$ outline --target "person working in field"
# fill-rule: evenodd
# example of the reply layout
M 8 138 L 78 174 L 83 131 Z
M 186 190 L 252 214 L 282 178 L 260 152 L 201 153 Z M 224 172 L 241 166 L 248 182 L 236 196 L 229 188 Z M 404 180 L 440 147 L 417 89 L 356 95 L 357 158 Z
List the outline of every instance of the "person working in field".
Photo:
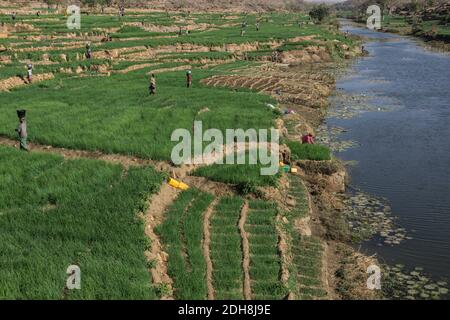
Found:
M 149 88 L 149 94 L 152 95 L 156 94 L 156 78 L 154 74 L 151 74 Z
M 283 162 L 283 164 L 290 164 L 291 162 L 291 152 L 287 145 L 283 144 L 282 143 L 279 147 L 280 159 L 281 162 Z
M 16 130 L 17 134 L 18 133 L 20 145 L 20 149 L 26 151 L 30 151 L 28 150 L 27 141 L 27 127 L 25 118 L 26 110 L 17 110 L 17 114 L 19 118 L 19 123 L 18 127 Z
M 241 36 L 244 36 L 246 31 L 247 26 L 247 24 L 248 26 L 247 21 L 244 21 L 241 25 Z
M 27 67 L 27 80 L 30 85 L 32 82 L 32 76 L 33 66 L 32 64 L 28 64 Z
M 91 59 L 92 57 L 92 52 L 90 43 L 87 43 L 86 46 L 86 51 L 85 55 L 87 59 Z
M 192 71 L 190 70 L 188 70 L 186 74 L 187 88 L 190 88 L 192 85 Z
M 302 144 L 314 144 L 314 138 L 312 134 L 310 133 L 308 133 L 308 134 L 302 137 Z

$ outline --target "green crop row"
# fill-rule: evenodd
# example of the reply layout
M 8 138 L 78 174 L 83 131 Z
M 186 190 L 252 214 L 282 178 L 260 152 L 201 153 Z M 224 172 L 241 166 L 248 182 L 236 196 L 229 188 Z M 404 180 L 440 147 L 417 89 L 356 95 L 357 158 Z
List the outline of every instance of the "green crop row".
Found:
M 275 225 L 275 220 L 278 212 L 275 204 L 259 200 L 254 200 L 249 202 L 249 211 L 245 226 L 245 229 L 248 235 L 250 250 L 250 270 L 249 270 L 251 282 L 252 299 L 262 299 L 277 300 L 281 299 L 287 294 L 287 290 L 281 280 L 281 263 L 280 254 L 278 248 L 278 236 Z
M 157 191 L 163 177 L 151 168 L 129 168 L 125 176 L 123 167 L 92 160 L 65 160 L 60 156 L 35 153 L 28 154 L 8 147 L 0 146 L 0 258 L 0 299 L 155 299 L 156 295 L 151 283 L 144 252 L 149 246 L 142 221 L 136 214 L 145 209 L 146 196 Z M 81 290 L 66 290 L 67 268 L 71 265 L 79 265 L 81 272 Z
M 168 268 L 168 272 L 174 282 L 174 296 L 178 299 L 186 299 L 199 300 L 206 299 L 207 292 L 206 285 L 206 264 L 202 249 L 203 229 L 203 216 L 207 208 L 213 200 L 213 196 L 209 194 L 201 192 L 195 189 L 189 189 L 188 191 L 182 192 L 173 204 L 167 209 L 165 222 L 155 230 L 161 237 L 165 250 L 169 254 Z
M 323 145 L 315 144 L 303 144 L 299 142 L 295 141 L 286 140 L 286 144 L 287 144 L 291 151 L 291 160 L 313 160 L 320 161 L 331 160 L 331 152 L 329 148 Z
M 243 299 L 243 279 L 241 237 L 239 232 L 238 223 L 243 202 L 243 198 L 233 197 L 223 197 L 215 208 L 210 222 L 211 244 L 210 248 L 213 267 L 213 285 L 215 292 L 215 298 L 222 300 L 238 300 Z

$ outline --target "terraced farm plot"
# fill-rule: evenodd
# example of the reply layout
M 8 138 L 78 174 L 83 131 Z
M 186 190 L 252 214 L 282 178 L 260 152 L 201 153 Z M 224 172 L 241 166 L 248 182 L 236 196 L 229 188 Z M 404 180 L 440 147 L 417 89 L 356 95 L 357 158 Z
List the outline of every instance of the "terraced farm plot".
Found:
M 285 213 L 285 217 L 289 220 L 289 224 L 285 227 L 290 238 L 290 255 L 292 256 L 290 269 L 293 286 L 291 289 L 295 294 L 297 299 L 321 299 L 326 297 L 327 293 L 324 287 L 323 279 L 323 270 L 322 261 L 324 250 L 321 240 L 315 237 L 310 235 L 310 232 L 305 232 L 305 226 L 310 217 L 309 214 L 309 207 L 307 191 L 305 187 L 298 176 L 289 176 L 289 188 L 288 193 L 295 201 L 295 205 L 290 211 Z M 299 224 L 301 224 L 303 230 L 299 230 Z
M 267 167 L 259 164 L 255 165 L 245 164 L 240 165 L 238 164 L 225 164 L 221 165 L 217 164 L 213 164 L 213 165 L 201 167 L 197 169 L 193 172 L 193 175 L 202 177 L 206 177 L 214 181 L 227 183 L 236 185 L 239 187 L 244 187 L 247 185 L 252 187 L 269 186 L 277 186 L 278 175 L 261 175 L 260 172 L 261 168 Z
M 144 253 L 148 246 L 144 233 L 143 223 L 137 214 L 143 210 L 147 195 L 157 192 L 163 177 L 151 168 L 129 168 L 125 175 L 123 167 L 92 160 L 65 160 L 60 156 L 34 153 L 29 154 L 0 145 L 0 297 L 10 299 L 156 299 Z M 81 290 L 65 290 L 67 277 L 65 269 L 74 264 L 81 268 Z
M 231 87 L 215 87 L 199 85 L 201 81 L 237 82 L 238 86 L 272 90 L 275 83 L 283 84 L 282 89 L 289 95 L 291 86 L 297 95 L 304 91 L 306 83 L 281 72 L 272 78 L 261 72 L 254 74 L 258 80 L 248 75 L 238 76 L 233 72 L 243 66 L 259 66 L 261 62 L 247 61 L 246 53 L 260 54 L 268 58 L 277 47 L 283 47 L 286 52 L 313 45 L 324 45 L 326 39 L 335 39 L 341 44 L 349 43 L 347 39 L 319 25 L 298 26 L 299 15 L 278 13 L 265 14 L 260 17 L 254 14 L 246 15 L 194 14 L 155 12 L 129 12 L 122 18 L 110 14 L 82 16 L 82 31 L 68 30 L 65 24 L 67 17 L 53 13 L 18 17 L 24 24 L 13 25 L 7 16 L 0 17 L 9 36 L 0 40 L 0 72 L 0 89 L 12 92 L 0 92 L 0 110 L 5 116 L 0 119 L 0 134 L 14 138 L 15 110 L 27 106 L 30 138 L 34 142 L 62 147 L 131 155 L 158 160 L 169 160 L 174 142 L 170 141 L 171 133 L 178 128 L 191 129 L 193 120 L 203 120 L 204 129 L 215 128 L 222 130 L 229 128 L 269 128 L 273 126 L 276 115 L 264 106 L 275 101 L 268 96 L 247 90 L 234 91 Z M 21 78 L 26 74 L 25 65 L 31 62 L 34 66 L 35 83 L 27 86 Z M 153 72 L 157 74 L 157 96 L 148 96 L 148 75 Z M 194 73 L 194 87 L 186 90 L 185 71 L 192 68 Z M 94 59 L 85 59 L 85 43 L 90 41 Z M 240 34 L 240 24 L 245 19 L 250 24 L 244 38 Z M 324 91 L 321 84 L 328 81 L 319 76 L 316 93 Z M 261 30 L 257 31 L 253 26 L 257 18 L 261 19 Z M 179 34 L 178 28 L 191 30 L 189 34 Z M 52 80 L 40 81 L 44 75 L 51 75 Z M 206 107 L 210 111 L 198 115 Z M 304 79 L 312 79 L 310 74 Z
M 14 128 L 16 120 L 15 110 L 27 105 L 30 139 L 40 143 L 76 149 L 99 150 L 109 153 L 131 154 L 146 158 L 169 160 L 172 148 L 177 143 L 171 141 L 171 134 L 175 129 L 184 128 L 191 130 L 194 119 L 203 121 L 204 130 L 212 127 L 223 130 L 236 127 L 243 129 L 269 127 L 274 115 L 263 106 L 269 99 L 263 96 L 255 96 L 249 93 L 234 93 L 221 90 L 213 91 L 202 88 L 187 90 L 184 86 L 184 72 L 176 72 L 158 76 L 158 82 L 161 87 L 156 97 L 148 97 L 145 78 L 133 76 L 129 74 L 98 78 L 67 79 L 63 82 L 56 80 L 49 81 L 44 85 L 38 84 L 6 94 L 0 94 L 0 111 L 6 115 L 0 119 L 0 134 L 15 137 Z M 208 106 L 211 111 L 197 116 L 198 112 Z
M 331 160 L 331 150 L 327 146 L 318 144 L 303 144 L 297 141 L 285 140 L 286 144 L 287 144 L 291 151 L 291 160 L 305 160 L 324 161 Z
M 249 270 L 251 282 L 251 287 L 252 299 L 265 299 L 278 300 L 283 298 L 287 295 L 287 291 L 280 279 L 281 275 L 281 261 L 278 246 L 278 235 L 275 225 L 275 221 L 277 214 L 277 209 L 275 204 L 259 200 L 254 200 L 249 202 L 249 210 L 245 226 L 245 230 L 248 235 L 250 250 L 250 266 Z
M 241 240 L 238 225 L 241 209 L 243 205 L 243 199 L 237 197 L 233 198 L 222 198 L 215 208 L 210 222 L 211 244 L 210 248 L 213 267 L 213 285 L 215 292 L 215 298 L 219 300 L 239 300 L 243 299 L 243 274 L 242 261 L 243 255 L 241 245 Z
M 203 216 L 206 210 L 213 200 L 213 196 L 194 189 L 190 189 L 179 195 L 175 202 L 170 206 L 166 213 L 166 219 L 162 225 L 158 226 L 157 231 L 161 237 L 165 250 L 169 255 L 168 268 L 168 272 L 174 282 L 174 296 L 178 299 L 184 299 L 201 300 L 206 299 L 207 295 L 206 278 L 206 265 L 202 250 L 203 228 Z
M 301 181 L 299 177 L 294 175 L 289 175 L 289 190 L 288 194 L 295 200 L 295 206 L 291 209 L 290 214 L 295 219 L 308 217 L 309 211 L 308 200 L 305 188 Z
M 293 260 L 298 272 L 297 276 L 298 282 L 298 294 L 300 299 L 321 299 L 326 297 L 327 293 L 323 287 L 322 274 L 322 263 L 323 247 L 320 240 L 312 236 L 303 236 L 299 235 L 292 240 L 293 247 L 292 252 L 294 257 Z
M 174 168 L 170 165 L 172 148 L 179 142 L 170 140 L 175 129 L 186 129 L 192 133 L 194 121 L 202 121 L 204 129 L 267 129 L 275 126 L 281 110 L 271 110 L 267 104 L 300 103 L 307 107 L 322 107 L 332 83 L 330 77 L 323 73 L 311 72 L 312 67 L 290 70 L 277 62 L 289 64 L 343 58 L 343 48 L 353 42 L 323 25 L 298 25 L 307 15 L 287 13 L 239 14 L 127 11 L 125 17 L 118 18 L 116 13 L 82 15 L 82 30 L 66 29 L 67 17 L 52 11 L 43 10 L 41 16 L 19 14 L 14 24 L 7 15 L 0 15 L 0 33 L 8 35 L 0 40 L 0 134 L 11 145 L 17 123 L 16 109 L 26 108 L 29 139 L 35 147 L 60 153 L 65 147 L 78 156 L 101 155 L 103 159 L 145 164 L 148 159 L 165 161 L 160 169 Z M 157 190 L 165 173 L 157 173 L 151 168 L 126 168 L 89 160 L 65 161 L 57 156 L 21 153 L 1 147 L 0 188 L 0 226 L 5 232 L 0 233 L 2 258 L 8 271 L 0 273 L 0 297 L 67 299 L 153 298 L 170 297 L 177 299 L 283 299 L 288 292 L 281 278 L 282 269 L 276 220 L 279 213 L 276 205 L 265 201 L 223 196 L 221 192 L 213 189 L 215 196 L 193 188 L 180 193 L 176 200 L 155 196 L 168 210 L 160 210 L 149 237 L 158 241 L 153 242 L 151 260 L 146 262 L 144 253 L 150 247 L 135 212 L 144 210 L 144 199 Z M 265 176 L 260 175 L 261 165 L 244 165 L 202 166 L 193 173 L 213 181 L 230 184 L 241 194 L 255 195 L 258 187 L 278 187 L 279 175 Z M 83 277 L 81 291 L 64 291 L 67 263 L 81 264 Z M 296 240 L 303 249 L 295 254 L 302 259 L 317 248 L 302 238 Z M 149 268 L 164 275 L 170 281 L 150 283 Z M 149 95 L 149 76 L 156 73 L 157 87 L 156 95 Z M 33 63 L 33 83 L 28 83 L 24 77 L 27 63 Z M 193 70 L 193 86 L 186 88 L 186 70 Z M 87 41 L 91 44 L 93 59 L 86 59 L 85 48 Z M 272 56 L 277 49 L 284 51 L 282 57 L 274 63 Z M 249 23 L 245 36 L 241 36 L 241 23 L 245 20 Z M 298 277 L 314 277 L 299 266 Z M 317 289 L 311 279 L 300 288 Z M 262 24 L 258 32 L 254 26 L 258 18 Z M 300 201 L 302 194 L 291 193 Z M 235 192 L 228 185 L 226 194 Z M 300 216 L 301 208 L 291 214 Z M 283 92 L 272 95 L 278 88 Z M 22 181 L 28 194 L 24 195 Z

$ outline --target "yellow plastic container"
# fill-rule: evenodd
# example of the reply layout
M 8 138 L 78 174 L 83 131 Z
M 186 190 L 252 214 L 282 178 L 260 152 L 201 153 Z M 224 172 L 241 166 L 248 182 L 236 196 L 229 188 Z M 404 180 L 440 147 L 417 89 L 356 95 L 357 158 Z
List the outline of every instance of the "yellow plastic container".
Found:
M 297 173 L 298 171 L 298 169 L 296 168 L 291 168 L 290 172 L 293 173 Z
M 182 190 L 186 190 L 190 187 L 184 183 L 179 181 L 172 178 L 169 178 L 167 182 L 168 182 L 168 184 L 175 188 Z

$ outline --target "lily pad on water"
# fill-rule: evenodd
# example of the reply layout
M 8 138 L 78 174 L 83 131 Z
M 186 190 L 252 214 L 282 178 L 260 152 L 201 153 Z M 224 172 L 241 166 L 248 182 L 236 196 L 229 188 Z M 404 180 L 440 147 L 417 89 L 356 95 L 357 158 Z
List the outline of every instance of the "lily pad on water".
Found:
M 414 290 L 408 290 L 407 293 L 412 296 L 417 295 L 419 292 L 420 291 Z
M 450 291 L 446 288 L 440 288 L 438 292 L 440 293 L 438 294 L 443 294 L 443 295 L 448 293 Z

